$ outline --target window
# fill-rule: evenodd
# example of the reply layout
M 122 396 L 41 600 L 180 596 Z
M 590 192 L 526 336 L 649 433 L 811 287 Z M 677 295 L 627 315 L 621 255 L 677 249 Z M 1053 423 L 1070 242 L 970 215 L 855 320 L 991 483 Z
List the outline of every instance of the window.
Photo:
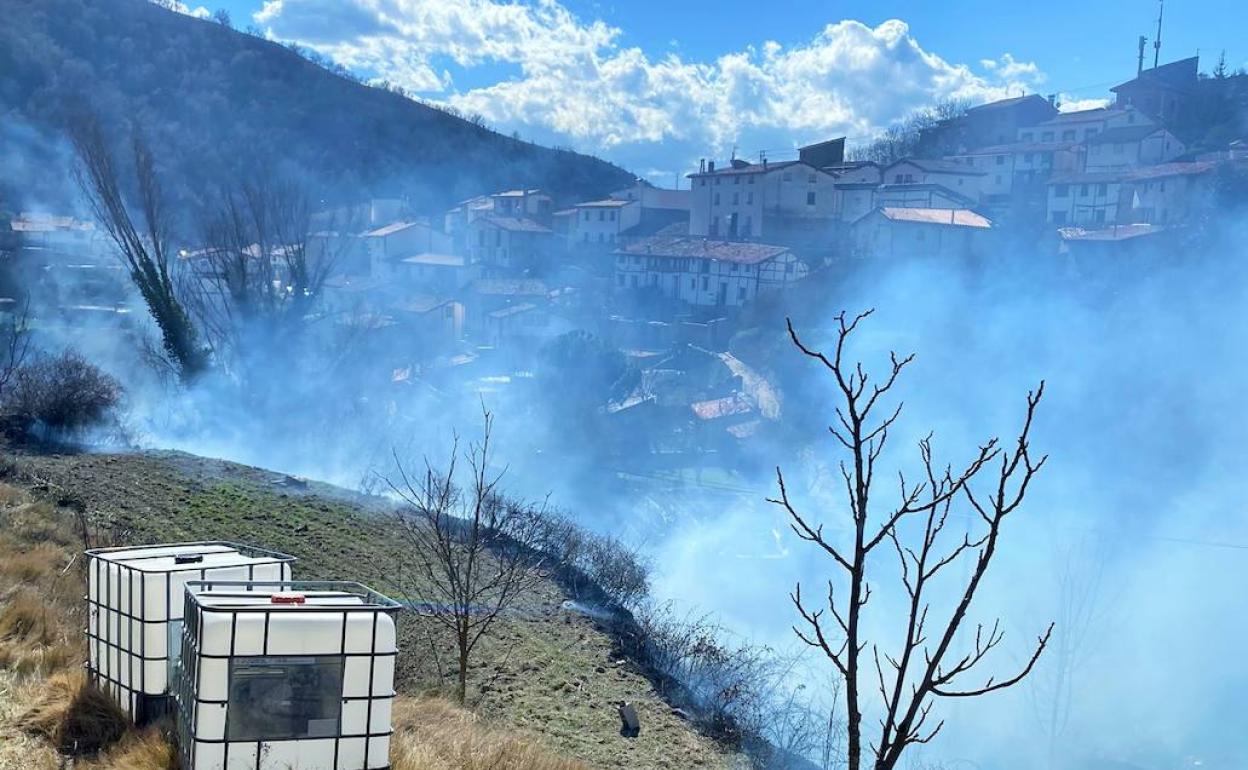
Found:
M 817 176 L 815 172 L 811 172 L 808 176 L 808 183 L 813 184 L 817 182 Z
M 1002 175 L 998 174 L 996 175 L 995 176 L 995 184 L 999 186 L 1003 183 Z
M 734 178 L 734 184 L 739 185 L 741 182 L 741 176 L 737 174 Z
M 1024 156 L 1024 161 L 1029 164 L 1032 163 L 1034 155 L 1033 153 L 1026 153 Z
M 703 291 L 707 291 L 709 288 L 709 278 L 704 275 L 701 281 L 701 287 Z
M 783 181 L 787 182 L 791 181 L 792 177 L 790 172 L 784 172 L 782 176 Z
M 809 207 L 815 205 L 816 201 L 816 192 L 811 191 L 807 193 L 806 199 L 806 203 Z
M 1024 142 L 1029 142 L 1033 141 L 1034 134 L 1031 132 L 1023 132 L 1020 136 L 1020 140 Z
M 601 243 L 605 242 L 605 233 L 599 232 L 598 235 L 598 242 Z
M 599 210 L 598 215 L 599 213 L 599 221 L 605 221 L 606 217 L 606 212 L 603 210 Z
M 1055 187 L 1055 197 L 1062 198 L 1066 198 L 1069 194 L 1069 185 L 1064 184 L 1060 184 Z
M 1054 131 L 1044 131 L 1041 135 L 1041 142 L 1049 142 L 1053 141 L 1054 137 Z
M 1159 183 L 1159 191 L 1161 192 L 1165 192 L 1166 186 L 1165 180 L 1161 180 Z
M 750 175 L 748 178 L 748 184 L 752 184 L 751 185 L 755 183 L 755 179 L 754 175 Z
M 1107 184 L 1103 183 L 1097 186 L 1097 196 L 1107 196 L 1108 192 Z
M 715 180 L 715 184 L 718 185 L 720 184 L 722 180 L 721 179 L 717 177 Z
M 623 287 L 625 283 L 625 278 L 623 274 L 617 274 L 617 286 Z
M 235 658 L 230 661 L 230 680 L 227 716 L 228 730 L 227 739 L 231 741 L 283 740 L 338 736 L 343 689 L 343 659 L 337 656 Z
M 714 198 L 714 205 L 719 205 L 720 203 L 720 197 L 719 193 L 715 193 Z
M 706 186 L 707 182 L 706 178 L 703 178 L 700 180 L 701 186 Z
M 747 195 L 747 204 L 752 205 L 754 201 L 754 197 L 752 192 L 748 192 Z
M 745 301 L 746 297 L 746 291 L 747 293 L 746 287 L 742 286 L 738 288 L 738 301 Z
M 739 204 L 740 197 L 739 193 L 733 192 L 732 203 L 734 206 Z
M 1094 213 L 1094 221 L 1098 223 L 1104 223 L 1106 219 L 1106 213 L 1104 209 L 1096 209 Z
M 1086 197 L 1089 195 L 1090 189 L 1089 185 L 1085 184 L 1081 185 L 1080 192 L 1080 197 Z
M 609 212 L 609 218 L 612 222 L 616 220 L 616 212 L 613 210 Z
M 1076 139 L 1076 134 L 1075 130 L 1071 129 L 1062 132 L 1062 141 L 1072 141 Z
M 1113 150 L 1114 154 L 1122 154 L 1124 151 L 1124 145 L 1121 143 L 1113 143 Z
M 1006 158 L 1004 155 L 997 155 L 996 158 L 996 165 L 1001 166 L 999 165 L 1004 165 Z
M 896 174 L 894 179 L 894 183 L 896 184 L 900 184 L 903 182 L 903 178 L 904 178 L 902 174 Z
M 1064 224 L 1066 221 L 1066 211 L 1053 211 L 1051 215 L 1052 221 L 1055 224 Z
M 746 216 L 744 222 L 744 232 L 747 234 L 752 234 L 752 216 Z
M 591 212 L 587 210 L 584 213 L 584 220 L 588 222 L 591 218 Z

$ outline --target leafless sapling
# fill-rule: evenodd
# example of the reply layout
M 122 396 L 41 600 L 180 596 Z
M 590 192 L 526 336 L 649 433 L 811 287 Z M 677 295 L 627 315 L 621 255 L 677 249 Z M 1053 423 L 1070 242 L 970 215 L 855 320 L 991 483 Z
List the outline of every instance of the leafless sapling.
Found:
M 900 472 L 897 497 L 886 506 L 877 501 L 877 466 L 902 406 L 884 404 L 912 357 L 891 353 L 889 370 L 878 381 L 859 363 L 846 360 L 846 345 L 871 310 L 855 316 L 838 315 L 834 350 L 829 355 L 805 345 L 789 321 L 788 329 L 793 345 L 832 375 L 838 406 L 830 433 L 845 454 L 839 466 L 847 501 L 848 535 L 843 538 L 825 534 L 824 526 L 799 510 L 790 497 L 782 471 L 777 467 L 778 497 L 770 501 L 785 508 L 795 535 L 821 549 L 832 562 L 835 576 L 827 581 L 827 596 L 815 606 L 798 585 L 790 596 L 801 620 L 793 629 L 802 641 L 826 655 L 844 683 L 846 770 L 860 770 L 865 762 L 876 770 L 894 770 L 908 747 L 930 742 L 942 729 L 944 720 L 929 719 L 936 699 L 976 697 L 1010 687 L 1028 676 L 1048 643 L 1054 626 L 1050 624 L 1018 671 L 1004 677 L 994 675 L 966 684 L 1004 639 L 1000 621 L 974 624 L 973 649 L 956 650 L 963 627 L 970 637 L 970 608 L 998 550 L 1004 521 L 1022 504 L 1030 483 L 1046 460 L 1031 455 L 1030 432 L 1044 386 L 1028 394 L 1023 425 L 1013 446 L 1004 449 L 995 438 L 982 444 L 965 465 L 939 467 L 933 458 L 930 436 L 918 442 L 924 478 L 913 484 Z M 872 557 L 879 551 L 895 554 L 906 606 L 899 648 L 889 651 L 867 635 L 862 619 L 876 578 Z M 953 564 L 968 564 L 968 575 L 955 592 L 951 610 L 932 612 L 933 581 Z M 955 504 L 973 522 L 966 531 L 949 538 L 947 531 Z M 877 737 L 867 737 L 866 707 L 879 712 Z M 976 491 L 974 482 L 985 476 L 988 491 Z M 920 536 L 908 542 L 913 521 Z
M 404 504 L 394 519 L 403 550 L 400 558 L 415 569 L 399 578 L 396 588 L 412 606 L 447 629 L 453 636 L 457 657 L 456 699 L 465 703 L 469 662 L 478 643 L 504 615 L 535 588 L 542 562 L 535 547 L 540 534 L 543 509 L 506 500 L 499 489 L 502 473 L 491 470 L 493 416 L 486 410 L 482 440 L 470 443 L 461 456 L 458 438 L 454 442 L 445 471 L 436 469 L 426 461 L 423 474 L 414 477 L 396 455 L 397 477 L 388 483 Z M 461 463 L 467 466 L 467 473 L 461 473 Z
M 16 307 L 10 318 L 0 325 L 0 407 L 4 404 L 9 387 L 25 363 L 31 351 L 30 316 L 30 303 L 28 297 L 24 297 Z

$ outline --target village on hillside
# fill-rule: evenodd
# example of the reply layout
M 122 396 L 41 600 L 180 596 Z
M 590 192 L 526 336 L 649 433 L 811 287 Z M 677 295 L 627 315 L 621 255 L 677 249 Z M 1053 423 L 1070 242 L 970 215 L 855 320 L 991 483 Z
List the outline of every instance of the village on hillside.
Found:
M 1062 111 L 1054 98 L 1031 94 L 976 106 L 922 128 L 909 155 L 889 160 L 851 159 L 844 137 L 802 147 L 792 159 L 704 159 L 682 189 L 663 189 L 641 180 L 600 200 L 560 201 L 541 189 L 502 190 L 463 201 L 440 216 L 413 216 L 402 199 L 380 199 L 311 216 L 307 255 L 328 265 L 316 310 L 345 332 L 364 372 L 395 388 L 425 385 L 446 390 L 499 388 L 531 369 L 532 356 L 558 338 L 581 331 L 623 354 L 640 375 L 624 389 L 602 394 L 598 411 L 622 427 L 619 435 L 645 436 L 651 452 L 725 451 L 779 418 L 779 400 L 764 377 L 727 351 L 754 304 L 793 290 L 819 271 L 907 259 L 988 264 L 1012 242 L 1026 241 L 1054 258 L 1115 259 L 1172 242 L 1214 209 L 1216 179 L 1248 167 L 1246 138 L 1203 130 L 1212 105 L 1241 103 L 1248 95 L 1248 75 L 1202 75 L 1195 57 L 1147 69 L 1112 89 L 1113 103 L 1093 109 Z M 22 213 L 12 220 L 29 284 L 55 293 L 66 325 L 123 324 L 131 309 L 123 274 L 101 229 L 72 217 Z M 218 268 L 205 249 L 179 252 L 181 267 L 201 274 Z

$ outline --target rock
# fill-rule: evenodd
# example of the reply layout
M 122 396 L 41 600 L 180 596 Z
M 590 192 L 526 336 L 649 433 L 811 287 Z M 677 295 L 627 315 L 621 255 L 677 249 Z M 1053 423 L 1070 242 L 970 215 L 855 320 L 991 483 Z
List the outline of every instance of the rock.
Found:
M 618 706 L 618 712 L 622 722 L 621 735 L 627 738 L 637 738 L 640 732 L 640 724 L 638 715 L 634 706 L 628 702 L 621 702 Z

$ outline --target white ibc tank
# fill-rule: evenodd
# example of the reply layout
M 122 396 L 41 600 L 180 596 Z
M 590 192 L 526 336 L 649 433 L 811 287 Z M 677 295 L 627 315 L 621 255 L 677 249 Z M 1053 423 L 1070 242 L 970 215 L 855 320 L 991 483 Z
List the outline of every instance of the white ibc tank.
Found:
M 291 581 L 262 585 L 258 583 L 221 583 L 213 580 L 188 585 L 186 619 L 183 632 L 183 662 L 176 687 L 180 747 L 184 766 L 193 770 L 224 770 L 234 767 L 264 770 L 367 770 L 388 767 L 397 642 L 394 616 L 400 605 L 356 583 Z
M 108 692 L 137 723 L 163 714 L 171 680 L 170 668 L 177 663 L 186 582 L 207 577 L 240 580 L 289 580 L 294 557 L 259 548 L 224 542 L 202 542 L 88 550 L 88 671 L 95 681 Z

